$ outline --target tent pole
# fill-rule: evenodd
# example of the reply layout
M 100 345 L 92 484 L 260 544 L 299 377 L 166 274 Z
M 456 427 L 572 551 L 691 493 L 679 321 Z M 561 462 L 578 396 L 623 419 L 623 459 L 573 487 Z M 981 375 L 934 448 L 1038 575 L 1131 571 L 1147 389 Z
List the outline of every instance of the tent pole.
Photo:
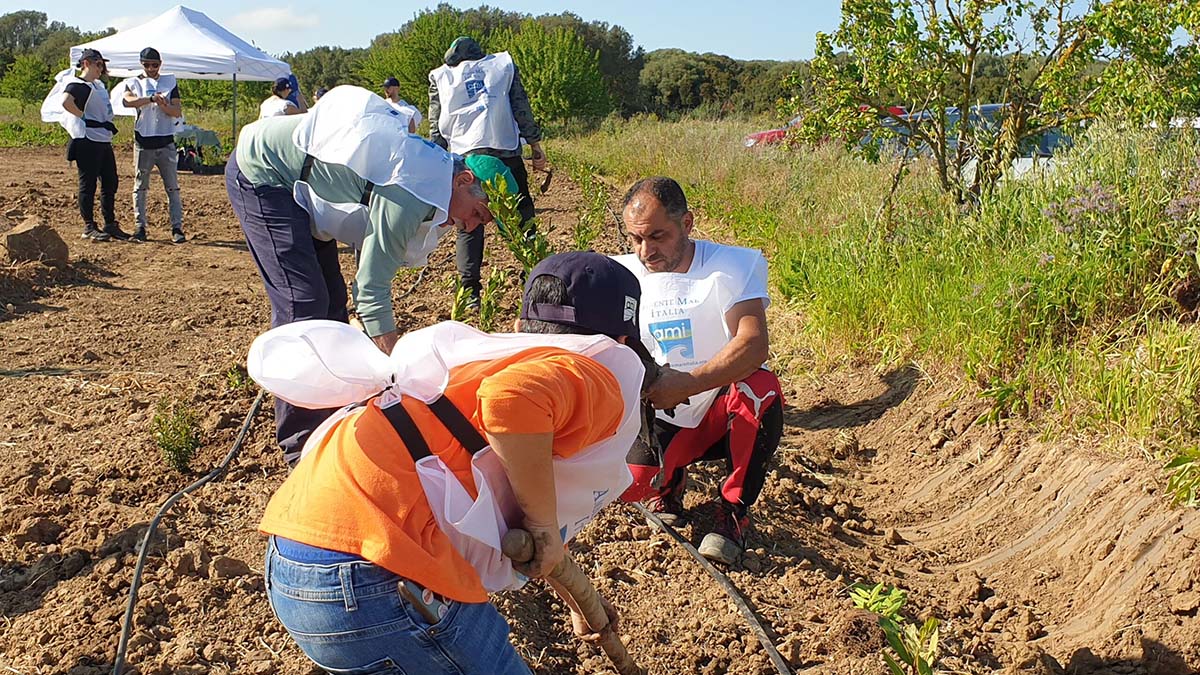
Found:
M 233 112 L 232 131 L 233 143 L 236 147 L 237 137 L 237 84 L 236 71 L 232 78 L 233 104 L 232 108 Z

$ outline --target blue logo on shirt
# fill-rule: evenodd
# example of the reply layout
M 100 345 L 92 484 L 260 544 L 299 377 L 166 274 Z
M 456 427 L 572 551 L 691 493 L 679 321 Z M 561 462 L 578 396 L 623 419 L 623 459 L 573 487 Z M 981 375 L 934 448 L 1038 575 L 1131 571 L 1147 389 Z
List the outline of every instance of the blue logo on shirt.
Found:
M 676 349 L 680 350 L 678 356 L 684 359 L 694 358 L 693 332 L 690 319 L 684 319 L 649 324 L 649 331 L 660 347 L 663 354 L 670 359 L 672 351 Z
M 469 97 L 474 98 L 478 93 L 486 92 L 486 88 L 483 80 L 469 80 L 464 83 Z

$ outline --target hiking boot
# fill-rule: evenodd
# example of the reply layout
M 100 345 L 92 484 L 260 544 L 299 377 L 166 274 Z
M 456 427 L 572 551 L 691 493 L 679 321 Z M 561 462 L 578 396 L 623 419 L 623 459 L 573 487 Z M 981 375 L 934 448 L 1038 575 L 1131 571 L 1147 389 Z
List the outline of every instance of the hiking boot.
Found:
M 110 223 L 105 225 L 102 231 L 110 237 L 119 241 L 128 241 L 132 238 L 130 235 L 122 230 L 117 223 Z
M 112 237 L 98 228 L 94 223 L 90 223 L 85 226 L 85 229 L 80 238 L 91 239 L 95 241 L 107 241 Z
M 138 226 L 132 235 L 132 239 L 136 241 L 142 242 L 146 242 L 148 238 L 147 235 L 147 229 L 143 226 Z
M 698 552 L 707 559 L 729 565 L 733 565 L 737 563 L 744 549 L 745 543 L 745 535 L 749 526 L 749 519 L 747 515 L 738 516 L 733 508 L 727 504 L 723 504 L 720 516 L 717 523 L 712 532 L 706 534 L 698 548 Z
M 683 496 L 686 486 L 686 469 L 680 469 L 678 478 L 661 493 L 647 500 L 646 505 L 647 509 L 656 516 L 666 525 L 673 527 L 679 527 L 685 525 L 687 521 L 686 513 L 683 503 Z M 651 521 L 651 525 L 655 524 Z
M 172 228 L 172 239 L 173 243 L 178 244 L 186 243 L 187 239 L 181 228 Z

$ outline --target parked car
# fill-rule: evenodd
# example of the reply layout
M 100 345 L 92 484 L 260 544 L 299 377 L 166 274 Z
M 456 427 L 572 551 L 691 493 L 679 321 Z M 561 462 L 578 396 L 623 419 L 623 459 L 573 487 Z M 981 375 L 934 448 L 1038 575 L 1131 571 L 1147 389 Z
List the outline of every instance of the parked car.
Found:
M 743 143 L 746 148 L 783 143 L 789 130 L 801 122 L 803 116 L 796 116 L 790 120 L 781 128 L 757 132 L 745 136 Z
M 745 136 L 743 143 L 746 148 L 783 143 L 789 130 L 801 122 L 802 116 L 796 116 L 790 120 L 781 128 L 757 132 Z M 889 106 L 888 111 L 895 115 L 904 115 L 908 113 L 903 106 Z M 867 110 L 864 105 L 860 110 Z

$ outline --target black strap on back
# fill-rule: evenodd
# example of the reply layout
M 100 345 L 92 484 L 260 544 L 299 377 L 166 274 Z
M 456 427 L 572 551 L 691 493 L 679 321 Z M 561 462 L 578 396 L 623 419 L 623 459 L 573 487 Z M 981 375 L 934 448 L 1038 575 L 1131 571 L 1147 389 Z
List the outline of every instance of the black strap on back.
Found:
M 459 443 L 473 455 L 487 447 L 487 442 L 464 414 L 444 395 L 427 405 L 431 411 Z M 381 410 L 394 428 L 415 462 L 431 455 L 431 451 L 421 432 L 409 413 L 398 403 Z
M 398 434 L 415 462 L 432 454 L 426 441 L 411 416 L 398 400 L 394 405 L 381 409 L 385 416 Z
M 450 399 L 443 395 L 429 404 L 429 408 L 453 436 L 461 444 L 473 455 L 488 446 L 485 439 Z
M 304 162 L 302 166 L 299 179 L 302 182 L 307 182 L 311 174 L 315 158 L 311 155 L 306 154 Z
M 306 154 L 299 177 L 300 182 L 307 182 L 311 174 L 315 160 L 312 155 Z M 372 182 L 367 181 L 360 199 L 360 204 L 367 207 L 375 186 Z

